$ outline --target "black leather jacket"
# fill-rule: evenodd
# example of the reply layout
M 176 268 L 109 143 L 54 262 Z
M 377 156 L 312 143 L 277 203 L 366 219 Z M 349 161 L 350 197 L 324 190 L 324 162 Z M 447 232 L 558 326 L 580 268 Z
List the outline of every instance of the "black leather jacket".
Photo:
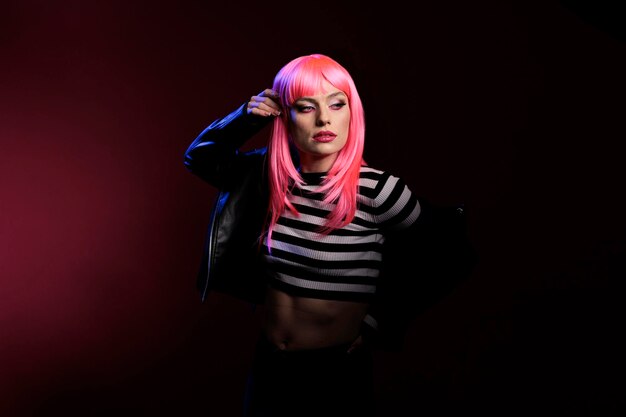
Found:
M 270 119 L 247 114 L 246 106 L 242 105 L 232 113 L 213 122 L 194 140 L 185 153 L 184 163 L 188 170 L 214 186 L 219 190 L 212 212 L 197 282 L 203 302 L 211 289 L 256 304 L 262 304 L 264 300 L 266 281 L 259 263 L 259 240 L 268 205 L 266 158 L 266 147 L 242 153 L 239 148 L 266 125 Z M 423 198 L 418 198 L 421 208 L 419 219 L 412 227 L 396 235 L 388 236 L 384 245 L 384 265 L 370 313 L 379 321 L 376 332 L 364 325 L 364 332 L 381 347 L 388 350 L 396 350 L 401 348 L 406 330 L 414 317 L 440 299 L 462 280 L 468 277 L 478 258 L 465 233 L 465 211 L 463 206 L 435 207 Z

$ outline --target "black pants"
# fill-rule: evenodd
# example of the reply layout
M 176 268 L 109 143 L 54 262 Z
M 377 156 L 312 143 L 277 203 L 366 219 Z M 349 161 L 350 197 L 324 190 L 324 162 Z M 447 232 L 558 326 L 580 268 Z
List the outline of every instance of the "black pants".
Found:
M 350 343 L 326 348 L 294 351 L 282 351 L 268 341 L 265 337 L 261 337 L 258 342 L 247 386 L 244 407 L 244 417 L 313 416 L 319 417 L 340 416 L 375 416 L 375 400 L 374 395 L 372 354 L 368 347 L 363 346 L 352 352 L 346 353 Z

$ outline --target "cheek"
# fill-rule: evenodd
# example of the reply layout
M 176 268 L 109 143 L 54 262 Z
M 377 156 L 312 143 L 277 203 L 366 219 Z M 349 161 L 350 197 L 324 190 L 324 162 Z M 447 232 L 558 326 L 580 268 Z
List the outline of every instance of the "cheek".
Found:
M 302 131 L 302 125 L 301 121 L 296 118 L 292 115 L 288 121 L 287 127 L 289 135 L 295 140 L 299 136 L 301 131 Z
M 300 124 L 295 123 L 291 123 L 290 128 L 289 135 L 292 141 L 298 146 L 302 143 L 306 141 L 305 137 L 308 137 L 306 129 Z
M 350 115 L 348 112 L 348 114 L 342 117 L 339 122 L 343 130 L 347 133 L 349 129 L 350 121 Z
M 296 124 L 294 123 L 291 127 L 291 135 L 294 141 L 299 141 L 304 135 L 305 137 L 306 129 L 300 124 Z
M 292 113 L 290 118 L 289 125 L 292 131 L 304 131 L 310 128 L 310 123 L 311 123 L 308 119 L 308 118 L 303 115 L 297 115 L 293 113 Z

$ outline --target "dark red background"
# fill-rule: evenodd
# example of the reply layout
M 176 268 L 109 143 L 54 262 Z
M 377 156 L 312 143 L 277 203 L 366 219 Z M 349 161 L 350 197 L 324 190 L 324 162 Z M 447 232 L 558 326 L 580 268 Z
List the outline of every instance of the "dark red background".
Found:
M 361 91 L 368 123 L 367 162 L 404 177 L 415 192 L 439 203 L 465 201 L 470 211 L 469 231 L 482 259 L 471 279 L 414 323 L 402 354 L 378 354 L 377 387 L 384 416 L 460 416 L 472 412 L 497 415 L 618 415 L 624 408 L 624 344 L 620 342 L 626 257 L 623 159 L 626 46 L 618 11 L 578 2 L 465 1 L 416 3 L 302 2 L 115 1 L 97 2 L 66 1 L 2 1 L 0 22 L 0 416 L 236 416 L 258 320 L 247 304 L 215 294 L 201 305 L 194 284 L 214 189 L 187 172 L 182 163 L 185 148 L 206 125 L 268 86 L 279 67 L 298 55 L 317 52 L 333 55 L 351 71 Z

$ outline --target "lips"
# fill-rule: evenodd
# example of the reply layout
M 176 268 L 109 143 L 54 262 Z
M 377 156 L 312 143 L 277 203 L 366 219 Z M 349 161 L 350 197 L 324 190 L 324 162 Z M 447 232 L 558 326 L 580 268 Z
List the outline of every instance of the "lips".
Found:
M 336 137 L 337 135 L 334 133 L 330 131 L 321 131 L 314 135 L 313 138 L 315 141 L 324 143 L 333 141 Z

